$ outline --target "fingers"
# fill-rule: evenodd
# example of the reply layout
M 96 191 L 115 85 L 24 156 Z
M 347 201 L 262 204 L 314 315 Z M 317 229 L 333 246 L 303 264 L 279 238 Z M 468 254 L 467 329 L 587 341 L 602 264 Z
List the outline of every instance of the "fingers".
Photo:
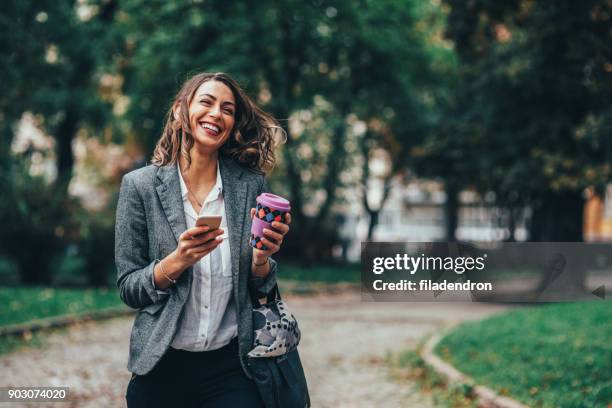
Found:
M 262 236 L 261 241 L 267 248 L 267 250 L 261 252 L 269 256 L 279 251 L 281 242 L 275 242 L 270 239 L 263 237 Z
M 275 230 L 283 235 L 286 235 L 290 229 L 288 225 L 280 222 L 275 222 L 277 221 L 273 222 L 272 221 L 271 225 Z
M 292 220 L 291 215 L 289 212 L 286 215 L 286 223 L 287 225 L 291 224 Z
M 194 255 L 199 257 L 200 258 L 205 256 L 214 250 L 220 244 L 222 240 L 221 240 L 214 239 L 204 244 L 190 249 L 190 252 Z
M 192 248 L 196 248 L 205 244 L 212 240 L 216 240 L 216 238 L 220 236 L 224 233 L 223 229 L 219 228 L 209 232 L 195 236 L 194 238 L 185 241 L 184 246 L 187 249 Z M 218 241 L 219 243 L 222 239 Z
M 256 209 L 255 208 L 251 208 L 250 211 L 250 215 L 252 220 L 254 218 Z
M 282 244 L 283 243 L 284 233 L 266 228 L 264 228 L 263 231 L 264 236 L 261 238 L 261 242 L 268 248 L 264 251 L 261 252 L 264 254 L 269 256 L 279 251 Z M 284 226 L 287 228 L 286 230 L 288 231 L 288 227 Z
M 263 229 L 264 237 L 272 240 L 280 245 L 282 242 L 284 235 L 284 234 L 265 228 Z
M 209 226 L 203 226 L 201 227 L 193 227 L 185 231 L 180 235 L 179 240 L 184 240 L 191 239 L 195 236 L 203 233 L 209 230 Z

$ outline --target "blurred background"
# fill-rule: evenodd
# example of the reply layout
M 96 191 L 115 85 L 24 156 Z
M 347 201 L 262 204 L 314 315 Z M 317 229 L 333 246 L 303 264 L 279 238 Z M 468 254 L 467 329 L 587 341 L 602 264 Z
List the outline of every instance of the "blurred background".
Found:
M 260 1 L 12 0 L 3 2 L 0 14 L 0 276 L 3 324 L 115 304 L 114 225 L 118 188 L 124 173 L 148 164 L 173 96 L 186 78 L 200 71 L 224 71 L 234 76 L 263 108 L 279 118 L 289 137 L 278 151 L 278 164 L 268 177 L 272 191 L 291 199 L 294 224 L 282 251 L 285 278 L 325 282 L 358 282 L 361 241 L 612 241 L 612 0 L 573 1 L 495 0 Z M 61 288 L 81 288 L 81 292 L 61 292 Z

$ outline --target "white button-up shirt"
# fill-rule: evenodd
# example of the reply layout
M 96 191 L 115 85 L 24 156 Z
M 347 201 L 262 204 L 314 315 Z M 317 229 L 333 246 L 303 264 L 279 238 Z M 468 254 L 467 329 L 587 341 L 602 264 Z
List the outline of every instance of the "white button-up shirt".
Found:
M 235 304 L 233 300 L 232 283 L 231 258 L 229 241 L 226 237 L 214 251 L 200 259 L 193 267 L 193 280 L 190 292 L 182 313 L 172 342 L 170 347 L 191 351 L 204 351 L 218 349 L 228 344 L 237 334 L 237 316 Z M 181 192 L 186 219 L 187 228 L 194 227 L 198 216 L 222 216 L 221 227 L 224 231 L 224 236 L 228 236 L 228 231 L 221 177 L 218 164 L 217 167 L 216 182 L 202 205 L 198 215 L 188 199 L 188 191 L 180 170 L 180 166 L 176 164 L 179 175 Z

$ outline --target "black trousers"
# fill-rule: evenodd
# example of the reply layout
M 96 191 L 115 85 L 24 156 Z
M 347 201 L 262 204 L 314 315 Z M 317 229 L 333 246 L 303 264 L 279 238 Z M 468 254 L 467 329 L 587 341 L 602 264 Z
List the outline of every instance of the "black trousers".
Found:
M 159 361 L 152 371 L 143 376 L 134 375 L 128 385 L 126 396 L 128 408 L 184 407 L 203 408 L 263 408 L 263 403 L 254 382 L 246 377 L 239 362 L 237 340 L 233 339 L 231 343 L 218 350 L 199 352 L 192 352 L 170 348 Z

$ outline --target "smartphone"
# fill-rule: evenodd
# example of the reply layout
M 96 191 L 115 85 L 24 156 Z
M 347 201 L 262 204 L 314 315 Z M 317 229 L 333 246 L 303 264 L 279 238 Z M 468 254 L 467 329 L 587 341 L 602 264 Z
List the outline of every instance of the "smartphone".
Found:
M 221 216 L 200 216 L 196 221 L 196 226 L 200 227 L 203 226 L 208 226 L 210 229 L 210 231 L 217 229 L 220 227 L 222 218 Z

